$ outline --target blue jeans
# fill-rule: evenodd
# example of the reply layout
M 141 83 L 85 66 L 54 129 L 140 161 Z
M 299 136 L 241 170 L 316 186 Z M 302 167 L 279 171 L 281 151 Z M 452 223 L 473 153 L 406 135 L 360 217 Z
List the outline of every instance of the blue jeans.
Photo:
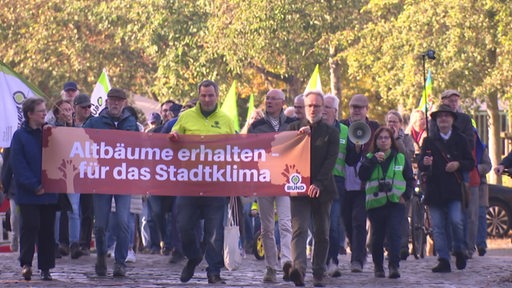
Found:
M 225 197 L 200 197 L 178 196 L 176 200 L 178 232 L 180 232 L 183 251 L 186 257 L 191 261 L 196 261 L 201 260 L 204 255 L 208 265 L 206 270 L 208 275 L 220 275 L 220 272 L 224 265 L 223 261 L 224 215 L 227 208 L 227 202 Z M 196 229 L 200 224 L 201 219 L 204 219 L 202 243 L 197 236 Z
M 485 206 L 479 206 L 478 225 L 477 233 L 476 246 L 479 248 L 487 248 L 486 240 L 487 238 L 487 228 L 486 217 L 487 209 L 489 209 Z
M 404 220 L 405 209 L 405 205 L 400 203 L 388 203 L 384 206 L 368 210 L 368 217 L 371 223 L 371 227 L 372 231 L 371 236 L 372 237 L 371 242 L 372 258 L 375 266 L 382 268 L 384 259 L 384 239 L 387 239 L 388 249 L 389 267 L 399 268 L 401 240 L 402 236 L 401 232 L 402 224 Z
M 163 242 L 163 248 L 171 249 L 173 247 L 172 242 L 171 234 L 172 228 L 172 224 L 171 219 L 173 207 L 175 200 L 175 196 L 150 196 L 148 199 L 151 209 L 151 217 L 154 222 L 156 230 L 151 234 L 152 242 L 151 249 L 160 249 L 160 242 Z
M 344 247 L 345 235 L 345 231 L 343 221 L 342 222 L 341 209 L 345 192 L 345 178 L 338 176 L 334 176 L 339 197 L 332 202 L 330 218 L 329 241 L 330 244 L 328 253 L 327 264 L 331 262 L 337 265 L 339 264 L 338 258 L 339 248 Z
M 69 200 L 72 207 L 72 211 L 67 211 L 68 216 L 69 218 L 68 223 L 69 221 L 69 238 L 70 244 L 79 243 L 80 237 L 80 208 L 80 194 L 67 194 Z M 60 219 L 61 213 L 59 210 L 56 214 L 56 218 L 54 230 L 55 238 L 57 242 L 59 238 L 60 224 Z
M 448 244 L 449 240 L 448 233 L 446 227 L 450 227 L 454 252 L 464 252 L 465 250 L 464 224 L 462 208 L 460 201 L 452 201 L 443 205 L 433 205 L 429 206 L 433 229 L 434 242 L 436 251 L 440 258 L 448 260 L 450 259 L 450 248 Z
M 97 255 L 101 257 L 105 256 L 107 252 L 107 239 L 106 234 L 111 214 L 112 199 L 115 199 L 115 206 L 116 213 L 111 215 L 116 218 L 118 225 L 116 234 L 115 261 L 116 263 L 124 266 L 127 255 L 129 243 L 129 226 L 128 222 L 130 211 L 131 195 L 117 195 L 93 194 L 94 204 L 94 212 L 95 220 L 94 229 L 96 241 Z
M 119 226 L 117 222 L 118 218 L 115 214 L 118 212 L 111 212 L 109 224 L 109 226 L 107 230 L 107 247 L 109 248 L 113 247 L 114 244 L 116 244 L 117 240 L 118 231 L 117 230 Z M 130 212 L 128 222 L 129 236 L 128 241 L 129 239 L 128 247 L 132 249 L 133 249 L 134 244 L 135 232 L 135 214 Z

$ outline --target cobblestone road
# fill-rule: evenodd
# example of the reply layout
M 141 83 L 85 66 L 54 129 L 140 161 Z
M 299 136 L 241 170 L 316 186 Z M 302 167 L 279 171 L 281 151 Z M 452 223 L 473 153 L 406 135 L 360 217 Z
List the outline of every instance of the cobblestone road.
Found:
M 94 273 L 95 254 L 83 257 L 77 260 L 71 260 L 68 256 L 57 260 L 57 267 L 51 271 L 55 281 L 48 282 L 40 281 L 36 271 L 32 281 L 28 282 L 22 279 L 16 253 L 0 253 L 0 287 L 208 287 L 204 260 L 196 271 L 196 275 L 187 283 L 180 283 L 179 276 L 185 261 L 178 264 L 168 264 L 168 257 L 157 255 L 137 254 L 137 263 L 129 264 L 127 278 L 115 279 L 111 276 L 113 260 L 109 259 L 109 277 L 97 277 Z M 373 277 L 373 267 L 370 257 L 363 273 L 351 273 L 348 268 L 349 256 L 340 256 L 340 263 L 342 270 L 342 276 L 338 278 L 327 278 L 326 284 L 330 287 L 512 287 L 512 266 L 511 247 L 497 250 L 489 250 L 488 254 L 483 257 L 476 256 L 468 262 L 468 267 L 463 271 L 456 271 L 445 274 L 435 274 L 429 271 L 437 262 L 435 256 L 417 260 L 410 256 L 407 261 L 401 262 L 401 278 L 396 280 L 388 279 L 377 279 Z M 236 271 L 222 271 L 222 277 L 227 281 L 226 287 L 294 287 L 293 283 L 282 282 L 274 284 L 263 284 L 261 281 L 264 269 L 264 262 L 256 260 L 252 255 L 246 257 L 240 270 Z M 312 277 L 310 273 L 306 277 L 306 287 L 312 287 Z M 37 267 L 36 260 L 33 267 Z M 452 268 L 455 266 L 452 260 Z

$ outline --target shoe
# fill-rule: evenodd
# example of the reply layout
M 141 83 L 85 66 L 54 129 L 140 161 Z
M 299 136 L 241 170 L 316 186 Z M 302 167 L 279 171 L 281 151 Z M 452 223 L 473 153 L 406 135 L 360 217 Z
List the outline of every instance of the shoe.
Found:
M 126 275 L 126 267 L 124 265 L 117 263 L 114 264 L 113 276 L 116 277 L 125 277 Z
M 84 255 L 78 243 L 72 243 L 70 247 L 71 260 L 72 259 L 77 259 Z
M 401 275 L 400 274 L 398 268 L 393 266 L 389 266 L 389 278 L 391 279 L 395 279 L 400 278 Z
M 375 266 L 374 269 L 374 276 L 377 278 L 385 278 L 385 274 L 384 270 L 382 266 Z
M 95 266 L 95 271 L 98 276 L 106 276 L 107 274 L 106 256 L 97 256 L 97 258 Z
M 161 249 L 160 254 L 164 256 L 168 256 L 170 255 L 172 250 L 169 248 L 165 247 Z
M 41 272 L 40 276 L 41 280 L 46 281 L 52 281 L 53 279 L 49 271 L 50 270 L 41 270 Z
M 466 254 L 462 252 L 457 252 L 455 253 L 456 261 L 456 268 L 459 270 L 463 270 L 466 266 L 467 263 Z
M 436 265 L 433 269 L 432 267 L 432 272 L 437 273 L 447 273 L 451 272 L 451 269 L 450 264 L 448 260 L 443 258 L 439 258 L 437 266 Z
M 129 249 L 127 255 L 125 262 L 126 263 L 135 263 L 136 261 L 136 257 L 134 252 L 133 249 Z
M 62 244 L 58 247 L 58 249 L 59 251 L 62 256 L 68 256 L 70 253 L 69 246 Z
M 296 268 L 292 268 L 290 272 L 290 280 L 294 282 L 295 286 L 300 287 L 301 287 L 305 286 L 303 274 L 297 269 Z
M 337 264 L 331 262 L 328 266 L 327 273 L 330 277 L 336 278 L 341 276 L 341 272 Z
M 351 265 L 351 272 L 356 273 L 361 273 L 363 271 L 363 267 L 361 263 L 357 262 L 352 262 Z
M 226 284 L 225 280 L 220 277 L 220 275 L 214 274 L 212 275 L 208 275 L 208 283 L 211 284 Z
M 183 254 L 179 251 L 178 250 L 174 249 L 171 254 L 171 257 L 169 261 L 170 264 L 175 264 L 180 262 L 185 258 Z
M 486 253 L 486 248 L 482 247 L 478 247 L 478 255 L 480 256 L 484 256 Z
M 313 286 L 316 287 L 325 287 L 324 281 L 323 280 L 323 276 L 314 276 L 313 279 Z
M 184 283 L 189 281 L 193 276 L 195 271 L 196 266 L 200 263 L 202 259 L 192 260 L 188 260 L 184 268 L 183 269 L 180 277 L 180 281 Z
M 32 273 L 31 266 L 25 265 L 22 268 L 22 274 L 23 278 L 27 281 L 30 281 L 31 279 Z
M 60 245 L 56 244 L 55 251 L 55 258 L 57 259 L 61 259 L 62 257 L 61 253 L 60 252 L 59 246 Z
M 406 248 L 402 249 L 400 251 L 400 260 L 404 260 L 403 261 L 407 260 L 408 256 L 410 255 L 408 249 Z
M 263 278 L 263 282 L 266 283 L 277 283 L 276 270 L 270 267 L 267 267 Z
M 290 272 L 292 268 L 292 266 L 291 262 L 288 261 L 284 263 L 283 268 L 283 279 L 286 283 L 287 282 L 291 281 L 290 276 Z

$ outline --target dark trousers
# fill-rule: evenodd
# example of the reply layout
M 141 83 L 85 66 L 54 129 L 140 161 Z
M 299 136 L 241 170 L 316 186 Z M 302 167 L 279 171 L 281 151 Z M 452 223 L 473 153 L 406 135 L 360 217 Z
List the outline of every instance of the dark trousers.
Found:
M 151 248 L 155 250 L 160 249 L 160 242 L 164 242 L 163 248 L 171 249 L 173 245 L 172 244 L 172 221 L 171 217 L 175 215 L 173 213 L 173 208 L 176 197 L 172 196 L 160 196 L 151 196 L 148 198 L 150 203 L 151 211 L 151 218 L 154 222 L 154 228 L 150 236 L 151 238 Z
M 33 257 L 35 252 L 35 247 L 37 244 L 38 254 L 38 268 L 42 270 L 48 270 L 55 267 L 55 242 L 54 229 L 56 210 L 56 205 L 50 204 L 34 205 L 20 204 L 20 255 L 19 260 L 21 266 L 27 265 L 32 266 Z
M 93 202 L 93 194 L 81 194 L 80 197 L 80 246 L 85 249 L 90 249 L 91 242 L 92 238 L 93 224 L 94 215 Z
M 321 201 L 307 197 L 291 197 L 291 212 L 292 230 L 291 251 L 293 266 L 297 269 L 305 276 L 307 266 L 306 245 L 311 219 L 314 228 L 312 233 L 314 241 L 312 265 L 313 263 L 313 275 L 317 277 L 322 277 L 326 269 L 326 263 L 329 246 L 329 238 L 330 214 L 332 201 Z
M 372 256 L 375 267 L 383 268 L 384 254 L 384 239 L 387 239 L 388 249 L 389 267 L 399 268 L 399 256 L 402 236 L 401 233 L 401 226 L 404 220 L 405 207 L 404 204 L 398 203 L 389 203 L 384 206 L 368 210 L 368 217 L 371 223 L 371 244 Z
M 366 237 L 367 233 L 366 228 L 366 216 L 367 218 L 365 203 L 365 191 L 358 190 L 356 191 L 346 191 L 342 209 L 342 216 L 345 226 L 347 237 L 350 243 L 351 255 L 351 263 L 355 262 L 364 265 L 366 261 Z

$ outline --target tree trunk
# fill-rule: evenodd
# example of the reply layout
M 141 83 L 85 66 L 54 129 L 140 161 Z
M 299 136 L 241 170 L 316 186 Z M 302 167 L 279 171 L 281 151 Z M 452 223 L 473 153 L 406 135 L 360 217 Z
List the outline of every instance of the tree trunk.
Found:
M 502 151 L 500 135 L 500 120 L 498 102 L 498 93 L 494 90 L 489 93 L 486 98 L 487 107 L 489 118 L 489 127 L 488 125 L 489 141 L 488 145 L 489 147 L 489 154 L 492 164 L 495 165 L 501 161 L 501 151 Z M 490 172 L 490 183 L 501 184 L 501 177 L 496 177 L 496 173 Z
M 338 118 L 343 116 L 341 112 L 343 111 L 341 101 L 342 94 L 341 85 L 341 69 L 339 61 L 335 58 L 337 54 L 337 50 L 333 44 L 331 44 L 329 50 L 329 56 L 330 78 L 330 85 L 331 93 L 336 96 L 340 99 L 340 104 L 338 108 Z

